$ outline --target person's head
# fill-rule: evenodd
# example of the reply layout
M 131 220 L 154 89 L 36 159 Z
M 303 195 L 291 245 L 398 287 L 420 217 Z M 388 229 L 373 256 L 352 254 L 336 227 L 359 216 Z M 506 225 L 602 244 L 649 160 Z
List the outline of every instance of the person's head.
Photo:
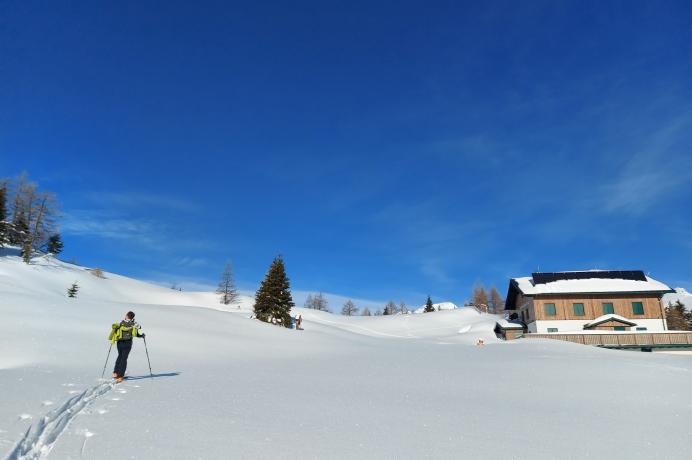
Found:
M 135 313 L 131 311 L 128 311 L 125 316 L 125 319 L 129 320 L 133 320 L 135 317 Z

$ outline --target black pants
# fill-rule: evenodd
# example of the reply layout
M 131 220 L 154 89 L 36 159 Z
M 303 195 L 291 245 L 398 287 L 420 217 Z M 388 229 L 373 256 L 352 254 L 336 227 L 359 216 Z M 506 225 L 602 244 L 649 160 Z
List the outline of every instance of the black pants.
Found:
M 132 347 L 132 339 L 128 340 L 121 340 L 117 341 L 117 347 L 118 355 L 115 364 L 114 371 L 119 377 L 123 377 L 125 373 L 127 365 L 127 359 Z

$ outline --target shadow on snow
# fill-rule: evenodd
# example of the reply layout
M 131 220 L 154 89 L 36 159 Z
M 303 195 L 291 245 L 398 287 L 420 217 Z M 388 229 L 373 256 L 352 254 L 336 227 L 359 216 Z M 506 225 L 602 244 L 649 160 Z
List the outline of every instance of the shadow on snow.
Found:
M 161 373 L 149 375 L 147 375 L 128 376 L 123 380 L 137 380 L 155 378 L 170 377 L 174 377 L 180 375 L 180 372 L 171 372 L 167 373 Z

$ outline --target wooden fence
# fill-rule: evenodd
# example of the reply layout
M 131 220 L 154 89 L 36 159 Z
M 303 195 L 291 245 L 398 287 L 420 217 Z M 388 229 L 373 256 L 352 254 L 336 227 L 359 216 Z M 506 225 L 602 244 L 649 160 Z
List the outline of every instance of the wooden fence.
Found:
M 524 334 L 522 338 L 537 339 L 549 339 L 566 341 L 580 344 L 598 346 L 612 348 L 630 348 L 649 347 L 662 348 L 668 346 L 676 348 L 683 348 L 692 347 L 692 332 L 669 332 L 643 333 L 596 334 L 566 334 L 552 333 L 546 334 L 532 333 Z

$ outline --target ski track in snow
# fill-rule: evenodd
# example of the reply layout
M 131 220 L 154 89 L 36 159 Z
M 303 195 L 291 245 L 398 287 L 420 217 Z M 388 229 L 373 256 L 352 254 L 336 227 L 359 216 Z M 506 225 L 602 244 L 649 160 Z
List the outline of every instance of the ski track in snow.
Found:
M 97 384 L 70 398 L 64 403 L 41 418 L 39 422 L 30 426 L 23 437 L 17 442 L 16 446 L 4 460 L 35 460 L 47 458 L 53 446 L 70 422 L 93 401 L 113 389 L 115 383 L 109 382 Z

